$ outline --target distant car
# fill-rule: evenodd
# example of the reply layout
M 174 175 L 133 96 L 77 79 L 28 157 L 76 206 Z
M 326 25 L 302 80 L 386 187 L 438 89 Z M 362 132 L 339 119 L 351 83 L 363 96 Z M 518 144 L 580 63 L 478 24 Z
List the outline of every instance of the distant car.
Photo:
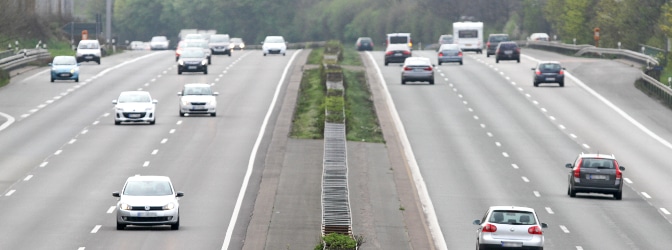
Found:
M 285 57 L 286 49 L 286 43 L 283 37 L 281 36 L 267 36 L 262 44 L 262 49 L 264 57 L 268 54 L 281 54 Z
M 357 50 L 360 51 L 372 51 L 374 48 L 374 44 L 371 38 L 369 37 L 359 37 L 356 42 L 355 45 Z
M 179 198 L 184 196 L 184 193 L 175 191 L 172 183 L 169 177 L 163 176 L 132 176 L 127 179 L 121 192 L 113 192 L 112 196 L 118 198 L 116 209 L 116 225 L 117 230 L 124 230 L 128 225 L 145 226 L 168 225 L 174 230 L 179 230 L 180 225 Z
M 123 122 L 146 122 L 152 125 L 156 123 L 155 113 L 157 100 L 152 99 L 150 93 L 146 91 L 124 91 L 119 95 L 118 99 L 111 101 L 115 106 L 115 125 L 119 125 Z
M 51 82 L 54 82 L 56 80 L 73 80 L 78 83 L 79 79 L 79 68 L 80 62 L 79 64 L 74 56 L 56 56 L 51 63 L 48 64 L 51 66 Z
M 242 50 L 245 48 L 245 44 L 242 38 L 231 38 L 230 41 L 230 48 L 233 50 Z
M 133 41 L 129 43 L 128 48 L 130 50 L 145 50 L 146 48 L 146 46 L 145 42 L 141 41 Z
M 100 64 L 102 55 L 101 47 L 98 40 L 81 40 L 78 45 L 76 51 L 76 56 L 77 62 L 83 62 L 94 61 L 98 64 Z
M 463 53 L 458 44 L 442 44 L 439 49 L 438 56 L 438 65 L 440 65 L 445 62 L 446 63 L 454 62 L 463 65 Z
M 516 60 L 519 64 L 520 62 L 520 48 L 517 44 L 516 42 L 510 41 L 508 42 L 500 42 L 497 47 L 495 54 L 496 59 L 496 63 L 499 63 L 500 60 Z
M 384 63 L 386 66 L 390 63 L 403 63 L 406 59 L 407 58 L 412 56 L 412 53 L 409 46 L 404 43 L 400 43 L 402 44 L 389 44 L 386 48 L 384 59 Z
M 202 34 L 188 34 L 181 40 L 185 41 L 192 40 L 205 40 L 206 38 L 207 37 Z
M 563 68 L 559 62 L 553 61 L 540 61 L 535 68 L 531 68 L 534 72 L 533 79 L 533 83 L 534 87 L 538 87 L 540 83 L 558 83 L 560 87 L 564 87 L 564 72 L 565 68 Z
M 453 44 L 454 42 L 453 35 L 448 34 L 444 34 L 439 37 L 438 42 L 439 45 L 446 44 Z
M 406 85 L 406 82 L 413 81 L 419 82 L 420 81 L 425 81 L 432 85 L 434 84 L 434 66 L 431 62 L 429 58 L 423 57 L 407 57 L 402 65 L 401 76 L 401 83 Z
M 212 54 L 226 54 L 231 57 L 231 54 L 230 39 L 228 34 L 212 34 L 208 42 L 209 47 L 211 50 Z
M 182 91 L 178 92 L 177 94 L 179 98 L 179 116 L 185 116 L 185 114 L 208 114 L 211 116 L 216 116 L 216 110 L 217 104 L 216 97 L 220 94 L 217 92 L 213 92 L 209 84 L 201 83 L 184 84 Z
M 411 33 L 388 33 L 390 34 L 386 34 L 386 47 L 391 45 L 394 44 L 405 44 L 408 46 L 409 50 L 412 50 L 413 46 L 412 38 L 411 37 Z
M 571 197 L 575 197 L 577 193 L 595 193 L 612 194 L 616 200 L 622 200 L 623 172 L 626 168 L 618 163 L 613 155 L 599 154 L 587 154 L 581 153 L 573 163 L 567 163 L 565 167 L 570 169 L 568 180 L 568 187 L 567 194 Z
M 211 58 L 212 52 L 206 40 L 186 40 L 184 44 L 183 48 L 201 48 L 205 54 L 207 59 L 207 64 L 211 64 Z
M 532 33 L 528 39 L 528 40 L 533 41 L 549 41 L 549 35 L 545 33 Z
M 473 225 L 478 225 L 476 243 L 476 249 L 535 249 L 542 250 L 544 246 L 544 240 L 543 229 L 548 227 L 546 223 L 541 223 L 534 209 L 528 207 L 512 206 L 491 206 L 485 213 L 482 219 L 473 220 Z
M 488 57 L 495 54 L 496 50 L 497 47 L 500 42 L 510 41 L 509 36 L 508 34 L 490 34 L 486 43 L 486 57 Z
M 164 50 L 169 49 L 169 40 L 164 36 L 153 36 L 150 42 L 150 49 L 153 50 Z
M 177 62 L 178 66 L 177 71 L 180 76 L 184 72 L 202 72 L 207 75 L 208 73 L 208 59 L 205 53 L 202 49 L 198 48 L 184 48 L 180 57 Z

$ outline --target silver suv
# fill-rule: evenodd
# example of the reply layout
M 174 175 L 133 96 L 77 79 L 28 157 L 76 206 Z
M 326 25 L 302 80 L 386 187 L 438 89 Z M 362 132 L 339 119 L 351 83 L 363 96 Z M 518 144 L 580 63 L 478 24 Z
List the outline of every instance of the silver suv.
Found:
M 587 154 L 581 153 L 573 163 L 567 163 L 565 167 L 571 169 L 568 176 L 568 187 L 567 194 L 571 197 L 575 197 L 577 192 L 590 193 L 595 193 L 612 194 L 616 200 L 622 200 L 623 176 L 622 171 L 626 170 L 624 166 L 620 166 L 613 155 L 599 154 Z

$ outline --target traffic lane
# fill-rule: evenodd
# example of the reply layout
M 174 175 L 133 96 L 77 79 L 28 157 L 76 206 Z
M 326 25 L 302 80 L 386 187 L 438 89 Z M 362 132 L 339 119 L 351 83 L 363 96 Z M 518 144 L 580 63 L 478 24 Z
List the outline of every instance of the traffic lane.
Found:
M 480 89 L 472 91 L 468 96 L 480 97 L 485 96 L 484 100 L 475 103 L 484 103 L 491 98 L 498 96 L 517 96 L 521 99 L 528 99 L 529 106 L 534 109 L 522 112 L 526 109 L 510 104 L 505 100 L 484 109 L 493 115 L 484 116 L 483 120 L 493 120 L 487 123 L 495 123 L 494 134 L 509 138 L 503 139 L 502 145 L 507 148 L 506 152 L 517 164 L 518 169 L 529 169 L 524 176 L 532 183 L 536 182 L 543 184 L 538 186 L 535 195 L 555 197 L 569 199 L 566 195 L 568 170 L 564 167 L 564 163 L 573 161 L 578 153 L 585 150 L 580 142 L 582 135 L 577 133 L 578 139 L 563 133 L 556 133 L 552 131 L 562 131 L 555 122 L 559 119 L 554 118 L 554 113 L 547 109 L 542 104 L 549 100 L 554 100 L 551 96 L 539 99 L 535 96 L 521 90 L 520 84 L 513 85 L 523 80 L 515 77 L 515 73 L 500 74 L 501 70 L 493 75 L 506 81 L 502 84 L 495 82 L 487 85 L 494 94 L 487 94 L 488 89 Z M 635 213 L 650 218 L 658 215 L 654 212 L 647 211 L 642 214 L 641 207 L 647 204 L 632 190 L 624 188 L 624 197 L 632 197 L 640 206 L 636 208 L 616 209 L 621 212 L 620 217 Z M 604 213 L 595 209 L 589 212 L 570 210 L 565 206 L 561 199 L 557 203 L 549 202 L 545 205 L 558 214 L 565 212 L 586 214 L 588 216 L 599 217 Z M 559 221 L 565 228 L 590 228 L 596 230 L 603 225 L 598 222 L 580 223 L 587 220 L 578 220 L 576 224 Z M 528 120 L 530 125 L 522 124 L 529 127 L 522 130 L 513 129 L 507 122 L 507 117 L 512 117 L 514 122 Z M 464 81 L 471 79 L 478 79 L 479 75 L 487 74 L 487 72 L 476 72 L 469 74 L 453 74 L 457 77 L 465 77 Z M 667 225 L 642 218 L 640 221 L 647 221 L 653 224 L 662 231 L 668 231 Z M 579 246 L 585 242 L 602 242 L 589 233 L 590 238 L 574 243 Z M 513 65 L 497 65 L 498 69 L 492 65 L 487 66 L 495 71 L 508 67 L 516 68 L 521 66 Z M 531 120 L 530 113 L 542 114 L 547 117 L 538 121 Z M 613 244 L 626 244 L 631 241 L 626 237 L 621 237 L 622 241 Z M 568 111 L 576 116 L 582 110 L 572 110 Z M 464 91 L 469 91 L 469 87 L 477 85 L 469 84 L 463 87 Z M 642 231 L 634 230 L 628 233 L 636 235 Z M 609 240 L 610 235 L 601 235 L 605 240 Z M 498 106 L 506 107 L 505 110 L 497 110 Z M 628 223 L 620 219 L 614 219 L 620 223 Z M 635 243 L 644 246 L 649 243 L 643 242 Z M 505 88 L 509 88 L 513 91 L 522 93 L 513 93 Z M 585 106 L 596 106 L 593 102 Z M 518 112 L 507 112 L 506 110 L 514 110 Z M 522 133 L 514 133 L 510 131 L 519 131 Z M 486 79 L 478 82 L 488 82 Z M 544 148 L 548 150 L 534 150 Z
M 79 88 L 72 88 L 72 91 L 60 93 L 56 96 L 47 95 L 49 99 L 39 101 L 26 97 L 27 102 L 48 104 L 22 119 L 16 121 L 10 126 L 0 132 L 0 162 L 3 174 L 0 178 L 0 190 L 6 192 L 13 183 L 27 172 L 37 167 L 45 161 L 67 142 L 87 128 L 92 125 L 93 120 L 107 112 L 112 111 L 113 106 L 111 102 L 123 90 L 133 89 L 137 87 L 129 87 L 148 80 L 151 76 L 145 76 L 135 71 L 132 65 L 136 63 L 142 63 L 141 60 L 126 64 L 127 68 L 122 67 L 118 69 L 108 71 L 104 78 L 98 78 Z M 3 88 L 0 92 L 6 96 L 22 96 L 23 89 L 17 88 Z M 146 70 L 161 70 L 165 65 L 157 64 L 146 66 Z
M 586 150 L 615 154 L 622 165 L 627 166 L 624 175 L 627 185 L 648 202 L 663 215 L 665 219 L 670 220 L 669 212 L 672 206 L 664 189 L 672 188 L 667 180 L 672 177 L 670 169 L 666 168 L 666 156 L 672 148 L 669 143 L 672 139 L 672 135 L 664 124 L 670 120 L 670 110 L 636 89 L 633 82 L 641 73 L 627 65 L 612 60 L 582 60 L 580 64 L 571 67 L 582 68 L 599 69 L 599 72 L 592 72 L 585 74 L 586 80 L 576 78 L 569 81 L 566 88 L 553 90 L 526 86 L 521 87 L 531 93 L 556 120 L 556 125 L 563 127 L 568 131 L 569 135 L 577 138 L 577 142 Z M 602 77 L 593 77 L 597 75 L 613 75 L 615 80 L 605 83 Z M 558 97 L 557 92 L 571 92 L 567 95 Z M 596 65 L 596 61 L 600 61 L 609 66 Z M 573 161 L 569 157 L 566 162 Z
M 159 246 L 165 247 L 209 249 L 217 247 L 221 248 L 238 196 L 251 152 L 280 75 L 289 58 L 282 60 L 270 60 L 258 59 L 250 55 L 230 69 L 226 75 L 227 82 L 220 81 L 213 87 L 219 92 L 217 117 L 197 116 L 180 118 L 176 109 L 169 110 L 164 116 L 175 116 L 166 119 L 179 119 L 183 122 L 174 134 L 175 138 L 169 138 L 164 149 L 159 149 L 155 160 L 151 160 L 151 166 L 158 168 L 161 173 L 170 176 L 176 183 L 182 183 L 180 190 L 185 191 L 185 197 L 181 199 L 182 219 L 179 239 L 173 239 L 173 235 L 155 235 L 153 228 L 136 230 L 133 237 L 139 239 L 137 245 L 128 245 L 126 232 L 117 232 L 114 227 L 114 219 L 104 220 L 100 235 L 94 235 L 86 245 L 95 248 L 112 246 L 112 248 L 123 247 L 153 249 Z M 249 212 L 241 211 L 237 226 L 230 248 L 235 249 L 241 248 L 244 239 L 237 235 L 244 231 L 250 217 Z M 264 60 L 267 74 L 253 74 L 260 69 L 248 65 L 261 65 L 258 60 Z M 261 172 L 260 165 L 256 164 L 253 179 L 258 179 Z M 246 207 L 252 207 L 253 197 L 245 197 L 247 201 Z M 256 195 L 256 192 L 248 191 L 247 195 Z M 264 152 L 265 145 L 259 152 Z M 197 244 L 192 239 L 199 239 Z M 249 189 L 254 191 L 256 186 Z M 250 70 L 240 69 L 246 67 Z

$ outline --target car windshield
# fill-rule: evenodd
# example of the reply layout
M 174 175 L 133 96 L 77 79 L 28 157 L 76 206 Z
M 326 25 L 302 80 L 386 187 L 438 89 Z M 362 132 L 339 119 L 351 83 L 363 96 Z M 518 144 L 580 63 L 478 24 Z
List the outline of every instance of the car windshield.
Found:
M 208 46 L 207 43 L 206 43 L 202 41 L 187 41 L 184 45 L 185 48 L 194 47 L 199 48 L 203 48 Z
M 201 58 L 205 57 L 205 52 L 204 54 L 203 50 L 193 49 L 186 49 L 184 50 L 183 50 L 180 56 L 182 57 L 189 58 Z
M 210 87 L 202 86 L 191 86 L 189 87 L 185 87 L 184 92 L 183 90 L 183 95 L 212 95 L 212 92 Z
M 265 39 L 265 43 L 284 43 L 284 39 L 280 37 L 268 37 Z
M 406 36 L 390 36 L 389 38 L 390 44 L 406 44 L 408 41 L 408 37 Z
M 86 42 L 84 43 L 80 43 L 78 47 L 80 49 L 98 49 L 99 47 L 97 43 L 90 42 Z
M 459 30 L 458 33 L 458 37 L 461 38 L 478 38 L 478 30 Z
M 144 93 L 122 93 L 118 99 L 118 103 L 147 103 L 151 102 L 151 100 L 150 96 Z
M 488 221 L 488 222 L 501 224 L 524 225 L 536 225 L 535 215 L 531 212 L 525 211 L 515 211 L 501 210 L 497 210 L 492 212 Z
M 124 189 L 123 195 L 136 196 L 159 196 L 172 195 L 173 193 L 169 181 L 128 181 Z
M 586 168 L 607 169 L 615 169 L 613 160 L 609 159 L 589 158 L 584 158 L 582 161 L 581 168 Z
M 52 64 L 55 65 L 74 65 L 77 63 L 75 58 L 70 56 L 59 56 L 55 57 Z

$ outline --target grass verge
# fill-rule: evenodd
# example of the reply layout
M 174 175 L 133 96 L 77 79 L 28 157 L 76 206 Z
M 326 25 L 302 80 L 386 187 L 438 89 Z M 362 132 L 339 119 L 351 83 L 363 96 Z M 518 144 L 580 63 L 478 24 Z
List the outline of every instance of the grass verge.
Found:
M 322 63 L 324 48 L 319 48 L 315 49 L 312 49 L 311 53 L 309 55 L 307 60 L 307 64 L 317 65 L 321 65 Z
M 290 136 L 294 138 L 305 139 L 319 139 L 323 138 L 324 124 L 324 104 L 326 96 L 326 87 L 322 78 L 321 69 L 315 69 L 305 70 L 303 74 L 300 86 L 298 99 L 293 121 L 293 124 Z
M 363 64 L 359 55 L 359 54 L 356 49 L 352 48 L 345 48 L 343 52 L 343 60 L 340 65 L 357 66 L 363 66 Z
M 345 97 L 346 113 L 346 139 L 352 141 L 362 141 L 380 143 L 384 143 L 384 139 L 381 130 L 371 96 L 370 90 L 366 81 L 366 75 L 364 71 L 356 71 L 344 70 Z

